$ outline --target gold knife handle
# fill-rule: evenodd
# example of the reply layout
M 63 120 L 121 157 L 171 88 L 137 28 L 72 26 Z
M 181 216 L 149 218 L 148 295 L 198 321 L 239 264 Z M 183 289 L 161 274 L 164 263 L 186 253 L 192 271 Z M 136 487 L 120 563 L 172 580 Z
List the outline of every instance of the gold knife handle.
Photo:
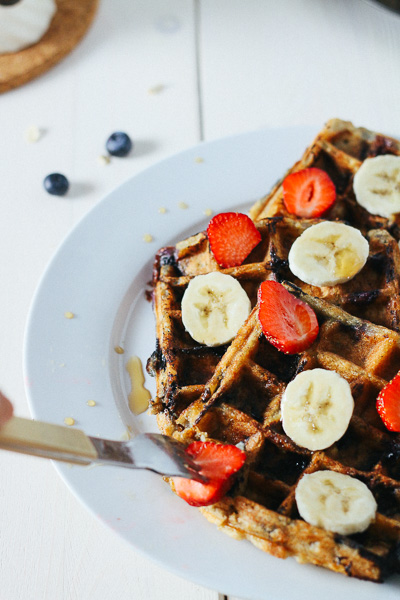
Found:
M 0 428 L 0 448 L 17 452 L 79 464 L 89 464 L 97 459 L 98 455 L 94 446 L 86 434 L 81 430 L 18 417 L 13 416 L 5 425 Z

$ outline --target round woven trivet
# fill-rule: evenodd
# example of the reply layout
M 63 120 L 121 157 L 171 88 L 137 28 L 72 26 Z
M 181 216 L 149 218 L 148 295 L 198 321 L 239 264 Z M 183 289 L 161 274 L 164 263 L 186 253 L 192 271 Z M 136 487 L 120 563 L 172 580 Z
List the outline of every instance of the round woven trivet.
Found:
M 18 52 L 0 55 L 0 94 L 20 86 L 37 77 L 47 71 L 74 49 L 88 29 L 95 15 L 99 0 L 57 0 L 57 10 L 48 30 L 39 42 Z

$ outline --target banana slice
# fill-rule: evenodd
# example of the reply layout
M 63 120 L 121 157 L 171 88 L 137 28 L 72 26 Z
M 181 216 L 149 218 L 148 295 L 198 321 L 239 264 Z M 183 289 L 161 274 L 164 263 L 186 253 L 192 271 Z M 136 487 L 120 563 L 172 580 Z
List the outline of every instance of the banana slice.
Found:
M 359 230 L 342 223 L 324 221 L 306 229 L 300 237 L 296 239 L 291 248 L 288 256 L 290 271 L 304 282 L 316 286 L 331 286 L 351 280 L 365 265 L 369 252 L 369 245 L 367 241 L 362 235 Z
M 377 505 L 373 495 L 367 486 L 359 480 L 344 474 L 327 470 L 304 475 L 298 483 L 295 494 L 298 510 L 302 518 L 312 525 L 334 532 L 345 535 L 361 532 L 366 530 L 376 515 Z
M 216 346 L 224 344 L 232 340 L 241 326 L 249 315 L 251 310 L 251 303 L 246 293 L 238 281 L 231 276 L 220 272 L 214 272 L 204 275 L 198 275 L 191 280 L 183 296 L 182 303 L 182 320 L 185 328 L 194 340 L 208 346 Z
M 354 177 L 353 183 L 353 187 L 357 202 L 371 214 L 378 215 L 389 219 L 394 214 L 400 212 L 400 157 L 392 155 L 383 155 L 378 157 L 369 158 L 364 161 Z
M 312 451 L 326 449 L 343 436 L 347 429 L 354 409 L 354 403 L 349 383 L 336 372 L 318 368 L 301 372 L 288 384 L 281 402 L 281 411 L 282 425 L 285 433 L 298 445 Z

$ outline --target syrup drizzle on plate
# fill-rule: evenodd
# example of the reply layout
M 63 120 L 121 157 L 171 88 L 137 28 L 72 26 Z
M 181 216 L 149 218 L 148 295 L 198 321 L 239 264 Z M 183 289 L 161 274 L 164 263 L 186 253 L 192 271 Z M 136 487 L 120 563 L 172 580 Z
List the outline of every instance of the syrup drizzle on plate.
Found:
M 145 379 L 141 359 L 137 356 L 132 356 L 128 361 L 126 365 L 126 369 L 129 375 L 131 383 L 131 390 L 128 396 L 129 406 L 133 414 L 137 415 L 146 411 L 148 407 L 151 396 L 150 392 L 144 387 Z

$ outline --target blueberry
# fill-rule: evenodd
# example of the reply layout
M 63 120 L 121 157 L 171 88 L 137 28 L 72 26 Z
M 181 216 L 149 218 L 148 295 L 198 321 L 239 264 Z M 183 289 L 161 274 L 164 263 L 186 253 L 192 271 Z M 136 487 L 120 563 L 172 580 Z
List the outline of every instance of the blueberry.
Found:
M 57 173 L 53 173 L 46 176 L 43 183 L 45 189 L 49 194 L 54 195 L 61 196 L 65 195 L 69 188 L 69 182 L 67 178 L 63 174 Z
M 130 138 L 126 133 L 122 132 L 115 132 L 111 134 L 106 143 L 106 149 L 110 155 L 120 157 L 124 157 L 128 155 L 132 148 L 132 142 Z

